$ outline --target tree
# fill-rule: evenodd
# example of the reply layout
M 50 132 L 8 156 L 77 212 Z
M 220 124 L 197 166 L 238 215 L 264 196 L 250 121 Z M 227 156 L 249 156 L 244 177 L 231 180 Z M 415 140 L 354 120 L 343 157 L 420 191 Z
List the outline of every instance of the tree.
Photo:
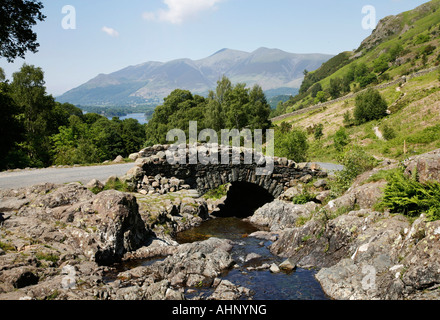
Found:
M 293 128 L 290 132 L 275 139 L 275 143 L 276 153 L 280 156 L 285 157 L 296 162 L 303 162 L 307 161 L 307 154 L 309 146 L 307 141 L 307 137 L 306 133 L 302 130 L 298 128 Z
M 54 118 L 53 109 L 55 105 L 54 97 L 46 94 L 44 75 L 42 69 L 33 66 L 24 64 L 20 70 L 13 74 L 13 80 L 10 86 L 11 92 L 11 96 L 21 110 L 22 117 L 25 130 L 25 141 L 22 147 L 29 157 L 31 166 L 40 166 L 49 165 L 51 161 L 49 153 L 50 151 L 50 141 L 49 137 L 57 132 L 58 125 L 54 123 Z
M 388 107 L 386 102 L 377 90 L 370 88 L 365 92 L 361 93 L 356 97 L 355 104 L 354 117 L 357 124 L 361 124 L 373 120 L 380 119 L 386 116 Z
M 349 141 L 349 137 L 345 128 L 343 127 L 342 127 L 335 133 L 334 138 L 334 144 L 335 148 L 338 152 L 342 152 L 344 149 L 347 144 L 348 146 Z
M 34 0 L 2 0 L 0 3 L 0 56 L 5 57 L 10 62 L 14 61 L 15 58 L 19 57 L 24 58 L 25 53 L 29 51 L 36 53 L 39 45 L 36 41 L 38 36 L 32 31 L 32 27 L 39 21 L 43 21 L 46 17 L 40 12 L 43 8 L 43 4 Z

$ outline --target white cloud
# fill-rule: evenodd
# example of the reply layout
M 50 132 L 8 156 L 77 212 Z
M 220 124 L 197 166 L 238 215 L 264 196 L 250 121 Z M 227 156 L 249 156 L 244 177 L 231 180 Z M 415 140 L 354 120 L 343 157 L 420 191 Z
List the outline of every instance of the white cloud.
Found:
M 195 16 L 203 11 L 214 10 L 216 9 L 216 4 L 224 0 L 163 0 L 164 4 L 168 5 L 168 9 L 166 10 L 161 9 L 156 12 L 147 12 L 143 13 L 143 18 L 147 20 L 154 20 L 168 22 L 174 24 L 181 24 L 186 20 Z
M 119 32 L 112 28 L 104 26 L 101 30 L 107 34 L 112 37 L 117 37 L 119 36 Z

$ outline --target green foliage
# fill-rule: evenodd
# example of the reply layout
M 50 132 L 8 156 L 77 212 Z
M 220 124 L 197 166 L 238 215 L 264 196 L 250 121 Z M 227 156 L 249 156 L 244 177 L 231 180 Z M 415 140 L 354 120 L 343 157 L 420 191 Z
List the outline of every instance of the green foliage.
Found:
M 333 139 L 335 148 L 338 152 L 342 152 L 344 149 L 349 143 L 349 137 L 347 131 L 342 127 L 336 132 Z
M 322 140 L 320 139 L 324 136 L 323 129 L 324 131 L 324 126 L 321 122 L 321 124 L 317 125 L 314 130 L 314 136 L 315 140 Z
M 0 4 L 0 56 L 7 58 L 8 62 L 13 62 L 16 57 L 24 58 L 26 51 L 36 52 L 39 45 L 36 41 L 38 36 L 32 31 L 32 27 L 37 24 L 37 21 L 44 21 L 46 17 L 42 14 L 43 4 L 40 2 L 32 0 L 3 0 Z
M 415 45 L 417 45 L 425 43 L 429 41 L 430 41 L 430 36 L 427 34 L 421 34 L 417 36 L 414 42 Z
M 404 174 L 403 170 L 399 170 L 388 176 L 387 179 L 388 183 L 384 191 L 384 196 L 380 204 L 382 206 L 388 208 L 390 212 L 403 214 L 409 217 L 416 217 L 423 213 L 426 213 L 427 219 L 431 221 L 440 220 L 440 183 L 433 181 L 422 183 L 418 182 L 416 174 L 412 176 L 408 176 Z
M 365 172 L 374 168 L 377 164 L 377 160 L 376 160 L 365 152 L 364 150 L 357 146 L 351 146 L 350 149 L 340 156 L 338 160 L 339 163 L 344 166 L 344 169 L 335 173 L 334 179 L 330 180 L 330 189 L 333 197 L 341 196 L 345 191 L 349 189 L 356 177 Z
M 300 89 L 300 93 L 305 93 L 316 83 L 332 74 L 339 69 L 349 63 L 349 59 L 350 55 L 348 52 L 343 52 L 332 58 L 326 62 L 316 71 L 307 73 L 303 82 Z
M 55 102 L 54 98 L 46 93 L 44 74 L 41 68 L 24 64 L 20 71 L 13 74 L 13 82 L 0 82 L 0 103 L 2 107 L 0 111 L 0 132 L 3 138 L 0 143 L 0 169 L 32 167 L 45 167 L 53 164 L 64 165 L 95 163 L 113 159 L 119 155 L 126 157 L 131 153 L 139 151 L 144 144 L 145 136 L 145 126 L 141 125 L 135 119 L 128 119 L 121 121 L 117 118 L 110 120 L 99 115 L 89 113 L 84 116 L 82 110 L 68 103 L 62 103 Z
M 396 134 L 393 128 L 391 127 L 387 124 L 385 124 L 382 129 L 382 132 L 384 139 L 388 140 L 392 140 L 392 139 L 396 138 Z
M 109 179 L 106 183 L 104 187 L 103 191 L 112 190 L 114 190 L 122 192 L 133 192 L 135 191 L 133 187 L 129 186 L 126 182 L 122 182 L 119 178 L 114 178 L 116 179 Z
M 275 154 L 280 157 L 285 157 L 296 162 L 305 162 L 307 159 L 307 152 L 309 148 L 309 145 L 307 141 L 307 137 L 306 133 L 302 130 L 298 128 L 293 128 L 291 131 L 284 134 L 278 131 L 275 132 Z
M 219 188 L 209 190 L 203 197 L 207 199 L 218 200 L 226 196 L 229 188 L 228 185 L 222 185 L 218 187 Z
M 319 91 L 316 96 L 315 101 L 316 104 L 321 103 L 322 103 L 326 102 L 328 98 L 328 94 L 327 93 L 323 91 Z
M 298 205 L 305 204 L 306 204 L 315 200 L 317 196 L 311 193 L 307 190 L 306 190 L 299 195 L 295 196 L 292 200 L 294 204 L 300 204 Z
M 166 138 L 166 134 L 173 129 L 180 129 L 184 131 L 188 138 L 190 121 L 197 121 L 199 131 L 208 128 L 213 129 L 218 132 L 223 129 L 235 129 L 242 130 L 243 128 L 256 129 L 268 129 L 271 125 L 269 118 L 271 110 L 261 87 L 256 85 L 250 89 L 244 84 L 240 83 L 233 85 L 227 77 L 224 77 L 218 81 L 216 90 L 210 92 L 207 98 L 195 95 L 194 96 L 188 91 L 178 89 L 172 92 L 168 97 L 164 99 L 164 104 L 157 107 L 153 115 L 146 128 L 147 139 L 149 144 L 167 143 Z
M 36 258 L 39 260 L 43 260 L 51 262 L 56 263 L 59 261 L 59 256 L 54 254 L 50 254 L 39 252 L 36 253 Z
M 373 89 L 369 89 L 364 92 L 357 95 L 355 102 L 356 106 L 354 112 L 354 117 L 357 124 L 361 124 L 373 120 L 380 119 L 386 116 L 388 107 L 386 102 L 377 90 Z
M 8 243 L 2 242 L 0 240 L 0 249 L 1 249 L 6 252 L 11 251 L 15 251 L 17 250 L 16 247 Z

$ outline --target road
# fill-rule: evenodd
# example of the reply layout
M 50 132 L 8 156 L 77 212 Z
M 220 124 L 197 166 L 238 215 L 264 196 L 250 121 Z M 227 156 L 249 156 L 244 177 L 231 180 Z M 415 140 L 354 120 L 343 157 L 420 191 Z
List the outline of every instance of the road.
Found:
M 9 189 L 25 187 L 44 183 L 48 182 L 49 183 L 61 184 L 73 182 L 80 182 L 84 184 L 88 183 L 91 179 L 97 179 L 103 182 L 110 176 L 124 176 L 134 165 L 134 163 L 129 163 L 127 164 L 123 164 L 96 166 L 65 168 L 54 168 L 38 169 L 24 170 L 13 172 L 0 172 L 0 189 Z M 338 170 L 342 170 L 343 167 L 339 165 L 317 162 L 322 168 L 327 170 L 331 173 Z
M 10 189 L 24 187 L 48 182 L 49 183 L 61 184 L 73 182 L 80 182 L 84 184 L 88 183 L 91 179 L 97 179 L 104 182 L 109 176 L 122 176 L 135 165 L 133 163 L 123 164 L 81 167 L 63 168 L 53 168 L 39 169 L 23 170 L 15 172 L 0 172 L 0 189 Z

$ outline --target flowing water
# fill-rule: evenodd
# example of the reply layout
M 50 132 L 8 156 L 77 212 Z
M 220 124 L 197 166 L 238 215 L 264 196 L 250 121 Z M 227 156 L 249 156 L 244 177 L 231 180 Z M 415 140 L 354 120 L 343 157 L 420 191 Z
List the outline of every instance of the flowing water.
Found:
M 259 229 L 250 223 L 240 219 L 232 217 L 233 218 L 218 218 L 205 222 L 199 227 L 183 232 L 178 235 L 177 241 L 182 244 L 197 241 L 201 241 L 213 237 L 232 240 L 234 243 L 231 254 L 238 266 L 221 277 L 237 285 L 243 286 L 254 291 L 253 300 L 328 300 L 320 285 L 314 277 L 316 271 L 312 270 L 307 270 L 299 268 L 292 272 L 271 273 L 268 269 L 258 271 L 254 270 L 249 271 L 248 267 L 254 268 L 266 264 L 270 265 L 273 263 L 280 264 L 284 260 L 270 253 L 269 247 L 272 242 L 247 236 Z M 194 297 L 204 293 L 208 296 L 212 293 L 212 289 L 200 289 L 193 293 Z M 251 252 L 260 256 L 247 262 L 246 259 Z

